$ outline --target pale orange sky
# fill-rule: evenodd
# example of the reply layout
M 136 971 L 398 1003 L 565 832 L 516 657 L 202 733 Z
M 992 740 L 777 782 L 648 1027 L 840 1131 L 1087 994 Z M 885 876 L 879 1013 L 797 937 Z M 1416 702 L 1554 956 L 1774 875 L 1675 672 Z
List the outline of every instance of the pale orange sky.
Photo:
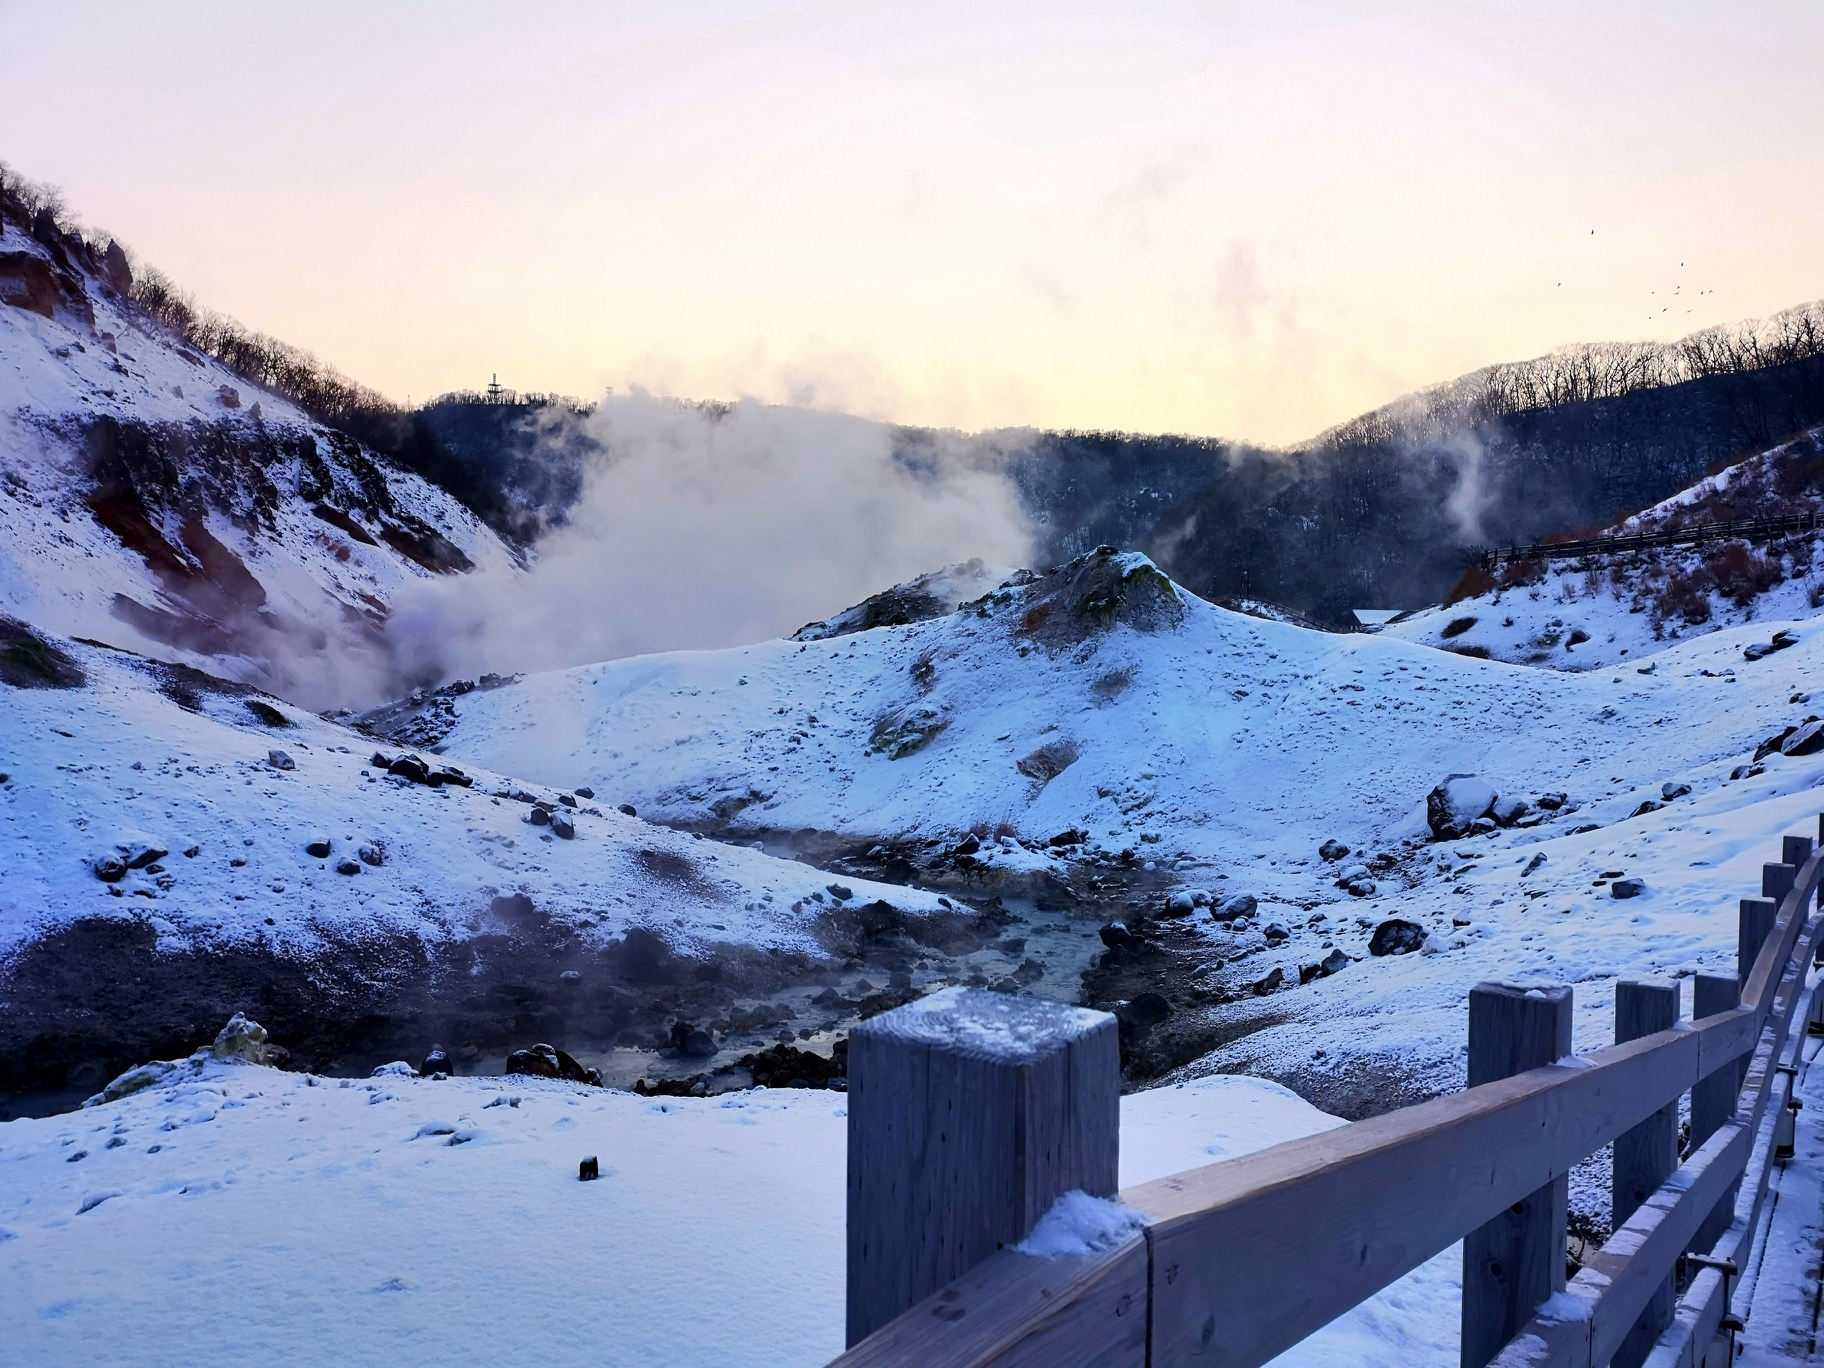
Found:
M 1815 126 L 1824 5 L 1809 4 L 744 4 L 48 4 L 0 0 L 0 158 L 64 188 L 85 221 L 118 234 L 210 305 L 302 346 L 402 400 L 488 382 L 588 396 L 631 384 L 693 397 L 756 396 L 920 424 L 1116 427 L 1292 441 L 1417 386 L 1582 339 L 1665 338 L 1824 295 L 1824 156 Z

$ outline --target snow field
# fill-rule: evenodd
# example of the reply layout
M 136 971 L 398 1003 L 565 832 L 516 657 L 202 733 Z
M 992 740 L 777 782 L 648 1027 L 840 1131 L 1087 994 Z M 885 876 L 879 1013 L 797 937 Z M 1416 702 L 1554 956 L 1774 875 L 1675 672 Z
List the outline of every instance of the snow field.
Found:
M 0 1126 L 0 1365 L 392 1364 L 409 1362 L 820 1365 L 842 1349 L 846 1097 L 817 1091 L 752 1091 L 711 1099 L 648 1099 L 526 1078 L 329 1080 L 210 1060 L 125 1099 L 60 1116 Z M 1121 1181 L 1125 1186 L 1340 1125 L 1274 1083 L 1225 1076 L 1123 1097 Z M 1313 1368 L 1455 1362 L 1455 1264 L 1447 1252 L 1280 1360 Z M 579 1184 L 577 1164 L 598 1156 L 601 1180 Z

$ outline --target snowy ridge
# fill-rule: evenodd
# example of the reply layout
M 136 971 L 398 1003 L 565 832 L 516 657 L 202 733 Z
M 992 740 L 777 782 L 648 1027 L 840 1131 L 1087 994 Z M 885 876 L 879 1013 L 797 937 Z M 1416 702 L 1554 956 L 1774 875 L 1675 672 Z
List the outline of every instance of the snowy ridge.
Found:
M 65 634 L 86 636 L 210 669 L 324 708 L 369 695 L 389 677 L 388 651 L 379 631 L 392 595 L 409 580 L 513 561 L 505 545 L 450 496 L 318 423 L 285 399 L 259 390 L 155 325 L 79 258 L 6 225 L 0 226 L 0 285 L 35 265 L 62 285 L 56 299 L 8 295 L 0 313 L 0 609 Z

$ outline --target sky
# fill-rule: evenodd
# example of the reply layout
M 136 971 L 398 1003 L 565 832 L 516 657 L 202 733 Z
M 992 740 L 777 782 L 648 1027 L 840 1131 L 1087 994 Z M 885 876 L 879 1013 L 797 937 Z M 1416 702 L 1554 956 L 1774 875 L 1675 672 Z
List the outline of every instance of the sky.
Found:
M 1824 5 L 1806 3 L 1271 3 L 519 4 L 47 4 L 0 0 L 0 156 L 25 175 L 60 185 L 85 223 L 116 235 L 210 306 L 303 347 L 401 401 L 488 383 L 592 397 L 609 387 L 701 398 L 748 397 L 964 430 L 1017 425 L 1173 431 L 1290 443 L 1423 384 L 1578 341 L 1667 338 L 1824 296 L 1824 156 L 1815 137 L 1816 54 L 1824 49 Z

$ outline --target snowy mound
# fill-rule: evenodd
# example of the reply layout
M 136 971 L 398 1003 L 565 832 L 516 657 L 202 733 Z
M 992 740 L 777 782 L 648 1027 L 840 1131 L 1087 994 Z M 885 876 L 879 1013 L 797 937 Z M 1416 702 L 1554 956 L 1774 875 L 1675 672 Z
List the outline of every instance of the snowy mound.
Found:
M 986 566 L 979 557 L 926 574 L 872 596 L 826 620 L 808 624 L 792 635 L 796 641 L 818 641 L 884 626 L 901 626 L 949 614 L 965 602 L 979 598 L 1006 581 L 1017 572 L 1009 567 Z
M 6 816 L 0 891 L 0 1087 L 52 1080 L 70 1063 L 186 1047 L 204 1027 L 246 1005 L 305 1058 L 330 1058 L 388 1014 L 451 1012 L 449 1036 L 496 1038 L 590 1020 L 611 1035 L 618 1026 L 669 1028 L 673 1014 L 707 1014 L 852 940 L 859 908 L 880 921 L 950 913 L 933 895 L 850 880 L 838 892 L 811 867 L 658 829 L 569 787 L 528 787 L 479 767 L 375 763 L 372 741 L 251 690 L 183 668 L 0 625 L 0 808 Z
M 65 1116 L 0 1123 L 0 1300 L 13 1307 L 8 1346 L 23 1361 L 134 1364 L 524 1362 L 528 1343 L 546 1365 L 617 1363 L 816 1366 L 843 1349 L 845 1097 L 829 1092 L 766 1092 L 658 1101 L 524 1078 L 325 1080 L 256 1066 L 197 1061 L 135 1096 Z M 1228 1076 L 1122 1098 L 1121 1181 L 1126 1186 L 1334 1127 L 1336 1121 L 1271 1083 Z M 1284 1363 L 1454 1364 L 1454 1268 L 1445 1254 L 1310 1340 Z M 599 1155 L 600 1180 L 578 1183 L 578 1161 Z M 714 1289 L 718 1314 L 700 1315 L 704 1289 Z M 1435 1317 L 1400 1310 L 1409 1303 L 1436 1304 Z
M 1381 629 L 1384 635 L 1473 656 L 1566 671 L 1587 671 L 1636 664 L 1676 642 L 1746 624 L 1808 618 L 1824 607 L 1824 566 L 1817 534 L 1808 531 L 1753 545 L 1740 540 L 1544 562 L 1505 564 L 1486 591 L 1403 617 Z M 1624 536 L 1748 518 L 1824 511 L 1824 430 L 1816 430 L 1707 478 L 1683 492 L 1606 530 L 1604 535 Z
M 9 220 L 0 229 L 0 609 L 56 632 L 97 638 L 241 679 L 320 708 L 369 696 L 391 676 L 381 628 L 393 595 L 406 581 L 512 562 L 500 540 L 451 497 L 183 345 L 126 299 L 127 265 L 117 252 L 100 262 L 74 238 L 33 238 Z

